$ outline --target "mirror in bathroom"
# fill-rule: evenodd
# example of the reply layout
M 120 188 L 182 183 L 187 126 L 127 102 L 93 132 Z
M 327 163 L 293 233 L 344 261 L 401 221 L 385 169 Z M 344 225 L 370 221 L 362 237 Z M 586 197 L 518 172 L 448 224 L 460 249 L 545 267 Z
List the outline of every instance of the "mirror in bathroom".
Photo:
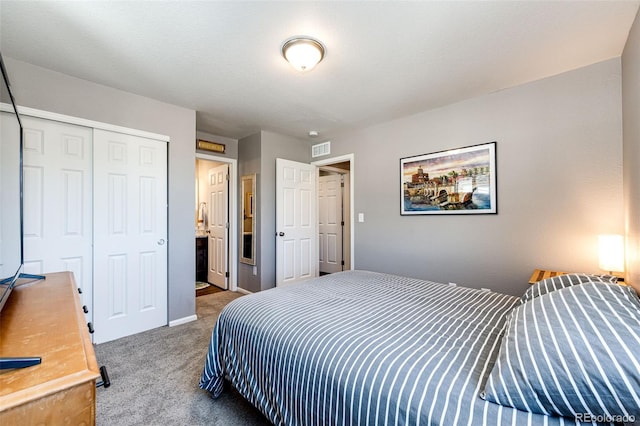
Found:
M 256 210 L 255 206 L 256 184 L 256 174 L 246 175 L 241 178 L 242 203 L 241 210 L 243 216 L 242 225 L 241 253 L 240 262 L 251 265 L 255 265 L 255 236 Z

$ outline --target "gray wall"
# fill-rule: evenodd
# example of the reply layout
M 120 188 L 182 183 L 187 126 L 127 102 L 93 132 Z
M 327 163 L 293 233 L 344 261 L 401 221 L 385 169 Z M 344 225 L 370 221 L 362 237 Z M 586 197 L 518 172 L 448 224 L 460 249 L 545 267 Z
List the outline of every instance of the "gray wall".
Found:
M 256 264 L 258 271 L 257 277 L 252 275 L 252 265 L 239 264 L 239 287 L 254 292 L 275 287 L 276 273 L 275 252 L 276 248 L 275 227 L 276 192 L 276 158 L 309 163 L 311 158 L 310 145 L 308 141 L 265 131 L 262 131 L 240 140 L 238 154 L 239 171 L 241 175 L 257 173 L 257 196 L 258 216 L 256 222 Z
M 624 153 L 624 176 L 625 216 L 627 245 L 627 280 L 640 292 L 640 118 L 640 13 L 639 11 L 631 30 L 622 57 L 622 82 Z
M 169 268 L 168 275 L 169 309 L 169 321 L 192 316 L 195 312 L 194 284 L 195 280 L 195 263 L 193 222 L 195 197 L 194 185 L 195 169 L 195 111 L 168 104 L 65 75 L 9 58 L 4 58 L 18 105 L 165 135 L 170 137 L 168 151 L 169 163 L 168 168 L 169 182 L 168 195 L 169 203 L 168 248 Z
M 332 155 L 355 153 L 355 213 L 365 213 L 365 223 L 355 223 L 355 267 L 477 287 L 486 287 L 519 296 L 526 288 L 529 277 L 534 267 L 570 271 L 598 272 L 597 235 L 601 233 L 623 233 L 621 77 L 621 64 L 618 58 L 538 81 L 338 136 L 332 138 Z M 497 140 L 498 215 L 399 216 L 400 185 L 399 158 Z
M 257 175 L 256 187 L 257 191 L 254 195 L 254 201 L 256 206 L 261 206 L 261 199 L 262 197 L 260 185 L 261 179 L 261 133 L 256 133 L 239 141 L 238 152 L 238 168 L 240 177 L 244 175 L 253 174 Z M 257 292 L 261 290 L 261 285 L 260 274 L 253 275 L 253 266 L 239 262 L 238 267 L 238 285 L 239 287 L 252 292 Z M 260 209 L 254 216 L 255 223 L 256 235 L 254 235 L 256 247 L 256 268 L 261 272 L 262 264 L 260 258 L 261 251 L 260 246 L 262 239 L 260 234 L 262 213 Z M 241 251 L 242 231 L 241 227 L 238 227 L 238 233 L 239 249 Z M 242 200 L 242 196 L 241 179 L 239 179 L 238 192 L 238 200 Z M 238 223 L 242 223 L 242 211 L 238 207 Z
M 355 267 L 376 270 L 519 294 L 525 289 L 531 270 L 537 267 L 597 272 L 597 233 L 623 233 L 623 211 L 628 219 L 627 234 L 637 253 L 640 210 L 638 182 L 639 151 L 638 108 L 638 26 L 637 18 L 622 60 L 614 59 L 550 78 L 338 136 L 332 138 L 332 156 L 355 153 L 355 212 L 365 212 L 365 223 L 355 223 Z M 169 148 L 169 320 L 183 318 L 194 314 L 193 190 L 195 167 L 195 111 L 185 109 L 78 79 L 6 58 L 15 94 L 20 105 L 168 135 L 172 138 Z M 399 158 L 490 141 L 498 141 L 498 215 L 466 216 L 399 216 Z M 275 157 L 310 162 L 309 142 L 266 132 L 249 137 L 248 158 L 260 152 L 258 203 L 258 282 L 251 278 L 243 284 L 243 268 L 239 268 L 239 285 L 252 291 L 274 287 L 275 280 Z M 624 88 L 625 140 L 625 184 L 626 210 L 623 210 L 622 175 L 622 83 Z M 244 138 L 238 145 L 239 174 L 254 173 L 255 165 L 242 169 Z M 638 281 L 638 269 L 630 270 L 632 281 Z

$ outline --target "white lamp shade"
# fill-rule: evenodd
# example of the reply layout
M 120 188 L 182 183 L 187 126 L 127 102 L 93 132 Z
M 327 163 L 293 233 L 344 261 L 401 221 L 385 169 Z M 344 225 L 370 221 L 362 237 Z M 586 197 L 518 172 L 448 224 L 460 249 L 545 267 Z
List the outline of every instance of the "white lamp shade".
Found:
M 603 270 L 611 272 L 624 272 L 624 240 L 622 235 L 599 235 L 599 267 Z
M 282 50 L 283 55 L 288 62 L 296 69 L 300 71 L 308 71 L 312 69 L 321 61 L 324 56 L 324 48 L 321 43 L 313 39 L 307 38 L 295 38 L 289 40 L 283 45 Z

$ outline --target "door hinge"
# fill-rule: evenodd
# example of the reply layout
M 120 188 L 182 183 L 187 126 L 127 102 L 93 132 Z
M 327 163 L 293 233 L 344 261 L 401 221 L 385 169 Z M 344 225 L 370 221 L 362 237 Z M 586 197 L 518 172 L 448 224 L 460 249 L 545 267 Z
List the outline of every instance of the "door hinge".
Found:
M 345 262 L 343 259 L 341 262 L 341 266 L 345 266 Z
M 229 222 L 226 222 L 225 224 L 225 228 L 228 229 L 229 229 Z
M 345 222 L 343 221 L 341 221 L 341 226 L 345 226 Z
M 229 174 L 226 174 L 225 177 L 225 178 L 228 182 L 229 178 Z
M 225 278 L 229 278 L 229 272 L 227 272 L 229 271 L 225 272 Z

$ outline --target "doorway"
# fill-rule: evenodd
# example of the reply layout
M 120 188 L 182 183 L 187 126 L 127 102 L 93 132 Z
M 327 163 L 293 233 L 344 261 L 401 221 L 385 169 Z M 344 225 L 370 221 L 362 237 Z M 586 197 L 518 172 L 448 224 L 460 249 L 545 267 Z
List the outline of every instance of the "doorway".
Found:
M 195 197 L 194 216 L 196 261 L 194 265 L 196 281 L 196 295 L 202 295 L 221 290 L 227 290 L 235 291 L 237 287 L 237 244 L 236 229 L 237 201 L 236 160 L 211 155 L 196 153 Z
M 353 215 L 352 211 L 353 199 L 352 187 L 353 183 L 353 154 L 327 159 L 311 163 L 317 167 L 318 181 L 317 201 L 318 209 L 318 274 L 323 275 L 353 269 L 353 249 L 352 245 L 353 237 Z
M 319 256 L 319 229 L 317 215 L 318 193 L 317 183 L 321 167 L 332 168 L 346 173 L 346 169 L 340 169 L 332 166 L 344 162 L 348 163 L 348 178 L 345 177 L 345 186 L 349 185 L 348 203 L 343 206 L 344 211 L 342 215 L 345 223 L 343 249 L 345 264 L 343 269 L 354 269 L 354 226 L 353 198 L 354 190 L 354 154 L 349 154 L 313 162 L 311 164 L 276 158 L 276 286 L 289 285 L 308 278 L 318 276 Z

